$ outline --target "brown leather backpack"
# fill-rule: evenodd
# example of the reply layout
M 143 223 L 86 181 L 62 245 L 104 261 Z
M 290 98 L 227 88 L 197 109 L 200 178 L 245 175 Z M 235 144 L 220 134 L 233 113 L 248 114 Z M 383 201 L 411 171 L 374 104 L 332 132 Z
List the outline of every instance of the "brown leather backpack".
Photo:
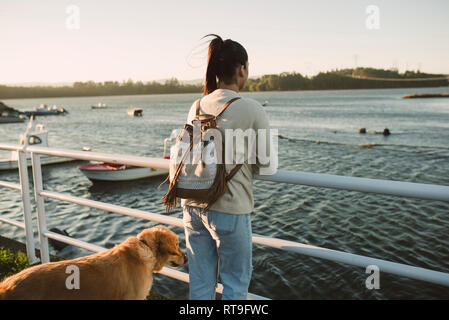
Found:
M 217 115 L 205 114 L 200 114 L 200 99 L 196 106 L 196 114 L 192 124 L 185 124 L 175 143 L 171 148 L 170 163 L 170 173 L 166 180 L 170 180 L 169 188 L 166 194 L 162 199 L 167 211 L 177 206 L 178 198 L 188 199 L 192 199 L 199 203 L 206 205 L 203 211 L 208 210 L 227 190 L 227 183 L 238 171 L 243 165 L 238 163 L 229 173 L 226 173 L 225 164 L 224 139 L 210 139 L 203 142 L 203 138 L 207 137 L 210 129 L 218 129 L 217 120 L 230 104 L 241 97 L 237 97 L 232 99 L 225 104 Z M 211 163 L 207 163 L 204 159 L 204 154 L 208 155 Z M 199 135 L 195 136 L 195 124 L 197 127 Z M 198 154 L 202 154 L 202 159 L 200 162 Z M 221 153 L 217 147 L 218 143 L 221 147 Z M 217 160 L 221 158 L 221 162 Z

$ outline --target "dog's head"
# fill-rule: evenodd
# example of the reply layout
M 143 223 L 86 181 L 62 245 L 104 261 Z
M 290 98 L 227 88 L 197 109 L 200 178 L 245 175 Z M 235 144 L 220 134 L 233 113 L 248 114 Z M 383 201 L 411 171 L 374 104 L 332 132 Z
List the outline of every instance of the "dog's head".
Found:
M 164 226 L 159 225 L 154 227 L 143 230 L 137 237 L 137 239 L 150 248 L 153 254 L 156 258 L 156 262 L 154 266 L 153 272 L 157 272 L 161 270 L 165 264 L 167 264 L 172 267 L 179 267 L 185 265 L 187 262 L 187 255 L 180 250 L 178 237 L 171 230 Z

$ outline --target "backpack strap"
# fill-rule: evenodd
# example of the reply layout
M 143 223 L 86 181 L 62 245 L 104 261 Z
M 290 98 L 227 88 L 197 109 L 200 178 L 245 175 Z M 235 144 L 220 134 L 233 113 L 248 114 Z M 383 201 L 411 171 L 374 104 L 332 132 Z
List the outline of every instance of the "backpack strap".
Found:
M 217 117 L 219 117 L 226 109 L 231 103 L 241 98 L 239 97 L 235 97 L 230 100 L 224 105 L 220 111 L 216 116 Z M 196 105 L 196 116 L 198 117 L 200 114 L 200 100 L 202 99 L 199 99 Z
M 239 97 L 235 97 L 230 100 L 224 105 L 220 111 L 216 116 L 218 118 L 226 109 L 230 104 L 239 99 L 241 98 Z
M 230 172 L 225 178 L 227 182 L 232 179 L 234 175 L 238 172 L 243 165 L 244 164 L 237 164 Z M 216 116 L 217 119 L 226 109 L 229 105 L 235 101 L 240 99 L 240 97 L 235 97 L 230 100 L 224 105 L 220 111 Z
M 198 117 L 200 113 L 200 100 L 202 99 L 199 99 L 196 105 L 196 116 Z
M 240 169 L 243 165 L 244 164 L 237 164 L 230 172 L 226 177 L 226 182 L 227 182 L 232 179 L 232 178 Z

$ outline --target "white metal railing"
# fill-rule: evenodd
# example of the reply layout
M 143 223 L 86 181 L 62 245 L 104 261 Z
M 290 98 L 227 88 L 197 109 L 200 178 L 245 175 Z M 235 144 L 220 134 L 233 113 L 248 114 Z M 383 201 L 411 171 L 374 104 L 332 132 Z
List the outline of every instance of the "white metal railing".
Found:
M 0 186 L 15 189 L 21 191 L 24 223 L 22 223 L 0 216 L 0 221 L 14 225 L 25 230 L 26 240 L 26 247 L 28 260 L 30 264 L 34 264 L 40 261 L 36 256 L 35 252 L 34 237 L 33 233 L 31 212 L 30 195 L 26 155 L 23 150 L 23 146 L 17 145 L 10 145 L 0 145 L 0 149 L 14 151 L 18 151 L 18 162 L 19 178 L 20 184 L 10 183 L 11 182 L 0 181 Z
M 44 197 L 77 204 L 183 228 L 182 219 L 148 212 L 60 193 L 44 190 L 42 186 L 42 178 L 40 160 L 40 154 L 85 160 L 105 161 L 154 168 L 168 169 L 169 160 L 165 159 L 80 151 L 33 146 L 29 146 L 25 151 L 23 146 L 10 144 L 0 144 L 0 150 L 19 151 L 19 169 L 20 185 L 9 182 L 0 181 L 0 186 L 11 188 L 22 191 L 24 218 L 24 223 L 0 217 L 0 221 L 11 224 L 25 229 L 27 240 L 27 253 L 31 261 L 39 261 L 34 255 L 34 243 L 31 225 L 31 220 L 28 178 L 26 171 L 25 153 L 31 153 L 34 185 L 34 194 L 36 203 L 39 239 L 41 251 L 41 259 L 43 263 L 49 262 L 48 238 L 53 239 L 86 249 L 93 252 L 98 252 L 107 249 L 86 242 L 48 231 L 46 225 L 44 201 Z M 444 186 L 416 183 L 363 178 L 279 170 L 276 174 L 269 176 L 255 176 L 260 180 L 365 192 L 443 201 L 449 202 L 449 186 Z M 449 273 L 441 272 L 334 250 L 253 234 L 252 242 L 270 247 L 357 266 L 364 267 L 375 264 L 381 271 L 424 281 L 449 286 Z M 189 282 L 188 274 L 172 269 L 164 267 L 160 273 L 185 282 Z M 264 299 L 264 297 L 248 293 L 248 299 Z M 221 293 L 223 288 L 220 283 L 217 288 L 217 292 Z

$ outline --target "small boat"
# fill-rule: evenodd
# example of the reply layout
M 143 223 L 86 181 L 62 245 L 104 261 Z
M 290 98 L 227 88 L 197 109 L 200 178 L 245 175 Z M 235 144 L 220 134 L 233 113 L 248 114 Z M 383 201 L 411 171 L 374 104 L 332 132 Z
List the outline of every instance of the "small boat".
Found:
M 137 117 L 141 117 L 143 114 L 143 109 L 141 108 L 131 107 L 127 112 L 129 116 Z
M 106 162 L 92 162 L 90 163 L 79 167 L 80 171 L 88 178 L 92 181 L 125 181 L 134 180 L 151 177 L 164 176 L 168 175 L 169 171 L 164 169 L 141 167 L 123 164 Z M 163 157 L 166 159 L 170 159 L 167 155 L 167 143 L 173 140 L 173 138 L 166 138 L 164 141 L 164 146 Z
M 2 102 L 0 100 L 0 123 L 13 123 L 24 122 L 26 117 L 19 111 L 14 109 L 7 106 Z
M 25 132 L 20 135 L 19 144 L 27 146 L 38 145 L 44 147 L 48 147 L 48 131 L 44 129 L 43 124 L 33 124 L 34 116 L 31 116 L 29 121 Z M 0 171 L 7 170 L 18 169 L 18 151 L 12 151 L 9 158 L 0 158 Z M 77 160 L 75 159 L 58 157 L 46 155 L 41 155 L 40 158 L 41 165 L 45 165 L 75 161 Z M 31 167 L 31 157 L 29 153 L 27 153 L 27 165 Z
M 106 109 L 107 107 L 107 105 L 103 103 L 99 103 L 96 105 L 92 105 L 91 108 L 94 109 Z
M 79 168 L 86 177 L 93 181 L 126 181 L 159 176 L 168 174 L 168 170 L 152 168 L 143 167 L 139 167 L 130 165 L 106 162 L 101 162 L 99 163 L 91 163 L 80 166 Z
M 262 106 L 267 106 L 269 102 L 266 100 L 262 103 Z
M 29 117 L 33 115 L 36 116 L 58 115 L 63 115 L 68 114 L 68 111 L 63 107 L 59 107 L 59 108 L 55 105 L 53 105 L 53 107 L 48 106 L 44 104 L 42 104 L 34 111 L 25 111 L 24 113 Z

